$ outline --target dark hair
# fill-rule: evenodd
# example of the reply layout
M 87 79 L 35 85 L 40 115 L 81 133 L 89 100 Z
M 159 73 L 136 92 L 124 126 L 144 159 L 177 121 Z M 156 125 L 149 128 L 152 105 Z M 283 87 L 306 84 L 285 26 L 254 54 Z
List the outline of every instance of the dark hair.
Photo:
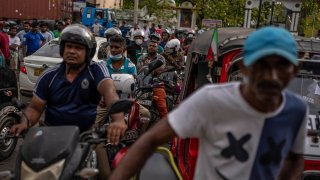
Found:
M 147 44 L 151 43 L 155 43 L 159 45 L 159 41 L 153 40 L 149 40 L 149 43 Z
M 23 24 L 25 25 L 26 24 L 30 25 L 30 22 L 29 21 L 25 21 Z
M 31 27 L 36 27 L 40 24 L 38 22 L 32 22 Z
M 123 45 L 124 49 L 126 46 L 126 41 L 122 36 L 118 35 L 115 35 L 111 37 L 109 41 L 110 41 L 111 44 L 112 42 L 115 43 L 121 43 L 119 44 Z
M 40 27 L 48 26 L 49 25 L 45 22 L 40 22 Z
M 12 25 L 10 26 L 10 30 L 15 29 L 17 30 L 18 28 L 16 26 Z

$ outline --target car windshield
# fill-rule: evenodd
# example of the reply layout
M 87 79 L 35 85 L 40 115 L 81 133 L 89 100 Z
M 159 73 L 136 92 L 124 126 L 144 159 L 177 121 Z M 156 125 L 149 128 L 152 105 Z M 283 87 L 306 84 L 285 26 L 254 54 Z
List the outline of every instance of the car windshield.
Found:
M 61 58 L 59 51 L 59 41 L 53 40 L 48 43 L 47 43 L 43 46 L 37 51 L 32 55 L 39 56 L 50 57 L 57 58 Z

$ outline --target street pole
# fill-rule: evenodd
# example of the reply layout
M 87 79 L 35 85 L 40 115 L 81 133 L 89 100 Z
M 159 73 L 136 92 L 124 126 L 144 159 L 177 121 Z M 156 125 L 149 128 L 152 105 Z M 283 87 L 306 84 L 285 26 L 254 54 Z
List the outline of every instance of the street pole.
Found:
M 262 4 L 262 0 L 260 0 L 259 3 L 259 7 L 258 16 L 256 29 L 258 29 L 260 25 L 260 20 L 261 12 Z
M 270 25 L 274 24 L 273 23 L 273 17 L 275 2 L 275 0 L 272 0 L 271 11 L 270 21 Z
M 138 6 L 139 0 L 135 0 L 134 5 L 134 23 L 137 24 L 138 22 Z

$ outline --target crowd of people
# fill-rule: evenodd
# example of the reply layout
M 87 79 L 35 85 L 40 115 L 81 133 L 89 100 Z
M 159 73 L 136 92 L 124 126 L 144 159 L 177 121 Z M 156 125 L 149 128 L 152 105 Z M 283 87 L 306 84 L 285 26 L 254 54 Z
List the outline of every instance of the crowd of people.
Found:
M 164 87 L 154 88 L 153 92 L 155 103 L 162 119 L 157 125 L 146 133 L 134 144 L 110 178 L 115 179 L 129 179 L 139 170 L 155 148 L 176 136 L 185 137 L 195 137 L 200 139 L 199 159 L 197 165 L 195 179 L 274 179 L 278 176 L 282 179 L 295 179 L 301 174 L 303 162 L 302 154 L 306 131 L 307 106 L 303 101 L 291 93 L 284 90 L 287 85 L 297 72 L 298 66 L 296 45 L 293 37 L 285 30 L 273 27 L 266 27 L 253 33 L 249 36 L 244 45 L 244 60 L 240 67 L 244 73 L 246 81 L 220 85 L 212 85 L 201 88 L 172 112 L 168 113 L 166 102 L 166 93 Z M 156 60 L 164 62 L 162 66 L 155 71 L 155 75 L 159 74 L 170 66 L 178 71 L 183 70 L 184 62 L 183 58 L 196 34 L 193 30 L 185 31 L 164 29 L 160 23 L 157 27 L 153 22 L 150 28 L 146 22 L 141 28 L 136 23 L 132 29 L 127 28 L 123 20 L 121 27 L 116 22 L 115 27 L 106 30 L 102 35 L 109 41 L 108 58 L 101 63 L 93 62 L 92 58 L 95 52 L 96 46 L 95 36 L 100 36 L 100 26 L 96 23 L 90 30 L 84 26 L 75 24 L 70 25 L 58 20 L 55 30 L 51 32 L 45 23 L 33 22 L 24 22 L 23 26 L 9 24 L 2 21 L 0 25 L 0 47 L 4 62 L 10 67 L 19 61 L 14 59 L 14 53 L 18 54 L 21 46 L 22 57 L 30 55 L 51 39 L 60 37 L 60 54 L 63 59 L 62 63 L 48 69 L 43 73 L 37 82 L 31 102 L 25 111 L 25 116 L 21 122 L 11 128 L 11 132 L 18 135 L 25 129 L 38 123 L 41 114 L 45 109 L 46 113 L 44 124 L 48 126 L 69 125 L 77 125 L 81 132 L 88 130 L 95 124 L 105 118 L 107 107 L 119 99 L 111 77 L 112 73 L 126 73 L 136 75 L 143 67 Z M 123 112 L 111 115 L 112 119 L 108 127 L 107 140 L 112 144 L 118 144 L 127 127 Z M 99 172 L 100 179 L 106 179 L 110 174 L 107 170 L 102 148 L 97 148 Z
M 71 24 L 71 20 L 68 18 L 64 18 L 66 19 L 60 21 L 56 21 L 54 25 L 54 29 L 51 30 L 49 27 L 50 26 L 47 22 L 34 20 L 30 21 L 17 21 L 17 22 L 5 20 L 0 21 L 0 65 L 9 67 L 12 69 L 18 69 L 24 57 L 32 54 L 36 51 L 43 45 L 51 40 L 55 38 L 59 38 L 63 29 L 67 26 Z

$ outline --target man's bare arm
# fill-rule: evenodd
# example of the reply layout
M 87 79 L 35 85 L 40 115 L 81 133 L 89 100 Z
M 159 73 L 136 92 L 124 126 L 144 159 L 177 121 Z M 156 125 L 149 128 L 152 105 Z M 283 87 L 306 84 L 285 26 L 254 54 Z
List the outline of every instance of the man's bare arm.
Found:
M 23 58 L 24 57 L 26 57 L 26 45 L 22 45 Z
M 29 122 L 30 125 L 32 126 L 36 124 L 39 120 L 41 115 L 45 108 L 46 102 L 42 101 L 42 100 L 35 96 L 33 96 L 33 97 L 30 104 L 27 107 L 24 112 L 26 116 L 26 117 L 24 116 L 21 117 L 22 119 L 20 123 L 13 126 L 10 131 L 16 135 L 17 136 L 19 136 L 23 130 L 27 129 L 28 125 L 27 123 Z M 28 120 L 29 120 L 28 122 L 26 118 L 27 116 Z
M 293 152 L 289 152 L 280 171 L 279 175 L 278 180 L 296 180 L 301 179 L 302 174 L 304 166 L 304 162 L 303 155 L 294 153 Z
M 135 175 L 143 166 L 147 160 L 155 150 L 159 146 L 163 144 L 171 139 L 176 135 L 175 133 L 169 124 L 167 117 L 161 119 L 159 123 L 158 123 L 152 128 L 140 137 L 137 142 L 135 142 L 129 150 L 125 157 L 121 161 L 119 165 L 113 172 L 109 179 L 110 180 L 125 180 L 129 179 Z
M 109 142 L 114 145 L 118 144 L 121 138 L 125 133 L 127 126 L 124 119 L 124 113 L 117 113 L 111 115 L 112 120 L 108 127 L 107 132 L 107 136 L 108 142 Z M 98 90 L 103 97 L 104 103 L 106 107 L 110 108 L 112 104 L 113 103 L 119 99 L 118 95 L 117 95 L 115 87 L 112 79 L 108 79 L 102 81 L 98 88 Z
M 29 120 L 32 126 L 38 123 L 41 116 L 45 108 L 46 103 L 47 102 L 43 101 L 36 96 L 33 96 L 31 102 L 27 107 L 25 111 L 25 113 Z

